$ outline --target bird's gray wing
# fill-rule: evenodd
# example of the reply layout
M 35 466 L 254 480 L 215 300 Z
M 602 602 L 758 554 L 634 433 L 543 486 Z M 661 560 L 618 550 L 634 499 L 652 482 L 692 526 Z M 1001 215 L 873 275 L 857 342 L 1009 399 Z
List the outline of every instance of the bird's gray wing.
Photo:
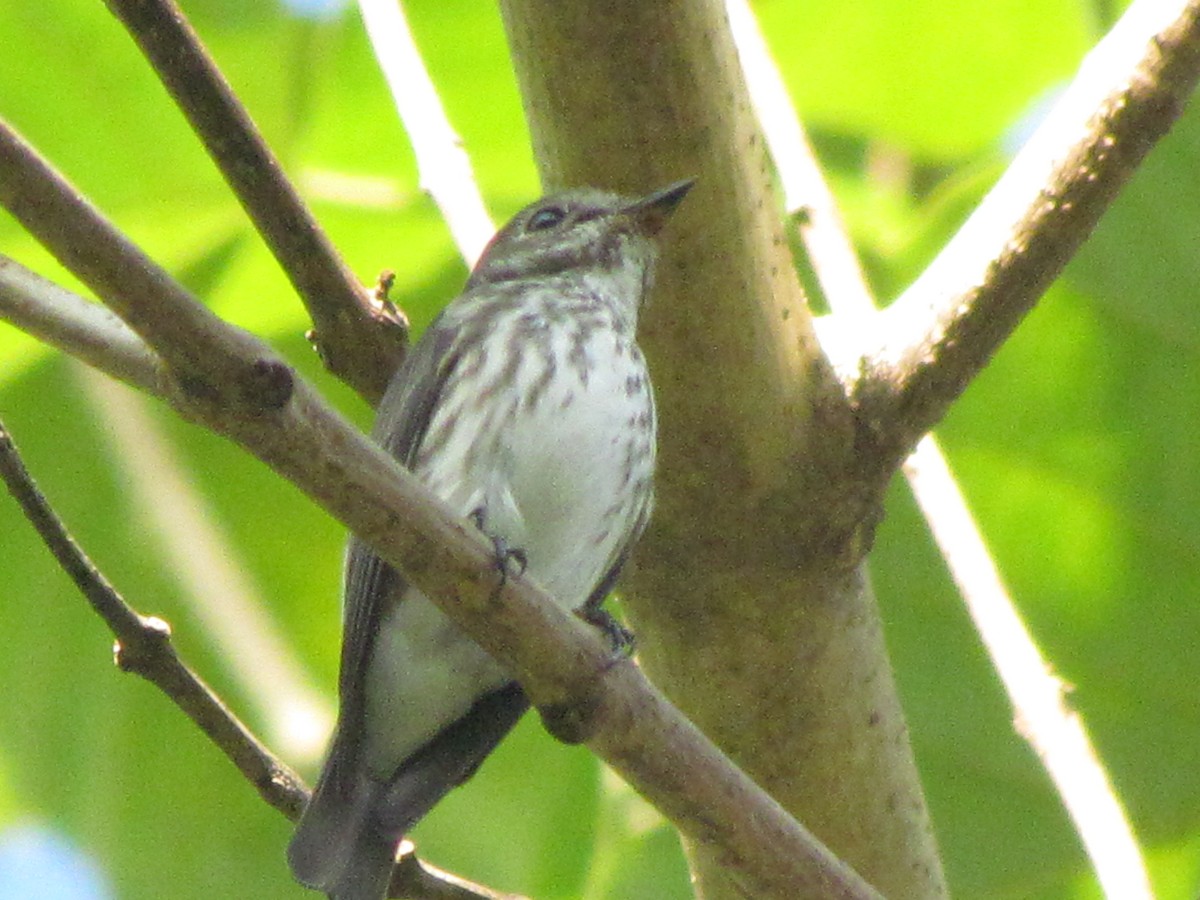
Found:
M 422 338 L 412 349 L 390 383 L 380 404 L 372 437 L 407 468 L 411 468 L 447 378 L 454 367 L 457 328 L 447 324 L 443 315 L 431 324 Z M 374 638 L 391 597 L 398 596 L 400 576 L 356 536 L 352 536 L 348 547 L 344 586 L 343 637 L 339 682 L 340 708 L 340 727 L 361 735 L 361 721 L 366 670 Z
M 382 897 L 378 882 L 389 873 L 395 843 L 381 838 L 371 819 L 384 785 L 371 780 L 361 761 L 366 674 L 374 638 L 387 607 L 404 588 L 399 575 L 356 537 L 350 538 L 344 581 L 343 639 L 339 683 L 340 706 L 337 727 L 325 765 L 288 850 L 289 865 L 298 881 L 345 900 Z M 411 351 L 391 381 L 381 405 L 373 436 L 406 466 L 410 464 L 423 437 L 452 364 L 456 331 L 438 318 Z
M 385 891 L 398 838 L 452 788 L 468 778 L 528 708 L 528 700 L 514 681 L 478 699 L 465 716 L 449 725 L 401 765 L 386 782 L 371 777 L 362 762 L 366 677 L 375 637 L 391 603 L 399 602 L 405 587 L 402 577 L 356 537 L 350 538 L 345 575 L 344 631 L 339 682 L 340 703 L 338 724 L 326 764 L 288 850 L 293 875 L 304 884 L 326 891 L 335 900 L 378 900 Z M 429 328 L 393 377 L 381 406 L 372 436 L 407 468 L 412 466 L 447 381 L 456 366 L 460 334 L 459 324 L 443 314 Z

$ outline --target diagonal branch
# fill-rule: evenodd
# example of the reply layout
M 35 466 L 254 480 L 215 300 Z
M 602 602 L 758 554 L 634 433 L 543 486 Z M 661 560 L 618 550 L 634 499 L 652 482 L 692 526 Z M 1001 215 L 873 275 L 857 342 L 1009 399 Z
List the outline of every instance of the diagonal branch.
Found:
M 1012 705 L 1016 729 L 1035 751 L 1060 796 L 1106 896 L 1134 900 L 1148 900 L 1154 896 L 1136 835 L 1079 713 L 1071 708 L 1066 685 L 1042 654 L 1014 604 L 952 474 L 932 435 L 927 435 L 904 464 L 905 474 Z
M 1179 117 L 1200 76 L 1200 0 L 1173 3 L 1137 0 L 1103 41 L 1088 56 L 1071 86 L 981 205 L 925 272 L 876 322 L 878 345 L 864 348 L 866 376 L 854 387 L 862 416 L 876 445 L 879 471 L 889 473 L 938 420 L 1061 271 L 1146 154 Z
M 125 236 L 121 234 L 11 128 L 0 119 L 0 201 L 41 243 L 51 247 L 64 266 L 80 274 L 82 279 L 164 363 L 163 389 L 242 405 L 269 402 L 277 386 L 272 383 L 272 365 L 280 365 L 274 354 L 248 333 L 230 328 L 201 304 Z M 160 353 L 161 346 L 175 347 L 169 357 Z M 232 386 L 239 396 L 220 394 Z
M 770 153 L 775 162 L 786 214 L 795 222 L 819 289 L 835 313 L 854 311 L 863 315 L 874 314 L 875 306 L 866 278 L 842 222 L 831 190 L 826 182 L 792 102 L 782 75 L 775 63 L 748 0 L 725 0 L 725 8 L 752 104 Z
M 316 689 L 293 647 L 282 634 L 255 580 L 249 576 L 242 548 L 218 522 L 199 485 L 190 478 L 174 444 L 144 398 L 97 372 L 78 369 L 77 382 L 102 426 L 111 461 L 120 476 L 126 500 L 138 521 L 146 523 L 167 567 L 173 572 L 182 600 L 203 637 L 209 642 L 268 740 L 284 758 L 308 763 L 321 755 L 334 722 L 329 694 Z
M 27 269 L 8 257 L 0 255 L 0 317 L 33 336 L 130 385 L 153 395 L 162 395 L 163 389 L 162 362 L 126 324 L 106 308 L 69 291 Z
M 711 848 L 746 892 L 759 897 L 875 897 L 875 892 L 731 762 L 629 663 L 615 665 L 606 644 L 589 626 L 563 610 L 527 578 L 498 579 L 492 545 L 468 522 L 460 519 L 385 452 L 341 418 L 260 341 L 217 320 L 122 236 L 23 142 L 8 130 L 0 130 L 0 200 L 35 236 L 131 326 L 164 361 L 173 381 L 167 395 L 178 413 L 233 440 L 295 484 L 372 546 L 385 561 L 401 570 L 460 627 L 513 673 L 538 707 L 571 711 L 578 726 L 572 737 L 585 742 L 694 841 Z
M 175 652 L 166 622 L 140 615 L 128 605 L 75 544 L 30 479 L 8 435 L 0 423 L 0 472 L 45 542 L 116 636 L 120 668 L 142 675 L 162 689 L 240 770 L 268 803 L 295 821 L 307 799 L 307 789 L 291 769 L 272 755 Z M 211 398 L 211 382 L 195 369 L 195 352 L 175 354 L 177 367 L 173 372 L 138 333 L 111 312 L 42 278 L 0 255 L 0 317 L 110 375 L 166 400 L 173 394 Z M 96 285 L 111 284 L 119 291 L 122 270 L 130 276 L 130 290 L 141 293 L 150 308 L 164 295 L 194 306 L 181 315 L 201 328 L 226 328 L 112 227 L 0 120 L 0 201 L 12 211 L 23 210 L 41 228 L 61 236 L 60 259 L 90 260 L 69 241 L 98 238 L 110 258 L 88 269 Z M 509 897 L 423 863 L 407 843 L 392 880 L 392 895 L 435 900 L 496 900 Z M 161 340 L 175 337 L 165 306 L 140 322 L 143 333 Z M 264 364 L 265 355 L 251 364 L 248 394 L 261 396 L 262 380 L 253 374 L 280 370 Z M 224 354 L 250 336 L 233 332 L 220 345 Z M 139 301 L 122 297 L 109 305 L 123 309 L 137 309 Z M 162 285 L 165 293 L 156 296 L 154 285 Z
M 139 615 L 104 577 L 69 534 L 30 476 L 8 431 L 0 421 L 0 476 L 49 550 L 116 637 L 115 658 L 120 669 L 138 674 L 160 688 L 212 741 L 231 760 L 266 802 L 293 820 L 297 819 L 309 795 L 301 779 L 292 769 L 272 755 L 221 700 L 178 656 L 170 639 L 170 627 L 160 619 Z
M 328 369 L 348 383 L 372 404 L 381 397 L 391 373 L 397 368 L 407 343 L 407 319 L 389 303 L 378 298 L 358 282 L 284 175 L 279 164 L 178 8 L 169 0 L 105 0 L 109 8 L 123 22 L 190 123 L 303 300 L 315 325 L 314 341 Z
M 1133 830 L 1078 714 L 1069 708 L 1062 681 L 1053 675 L 1020 617 L 934 435 L 927 434 L 902 468 L 983 642 L 1006 688 L 1023 736 L 1037 752 L 1073 820 L 1082 843 L 1108 895 L 1131 899 L 1152 897 L 1148 876 Z M 725 0 L 752 97 L 784 189 L 787 212 L 807 211 L 799 230 L 824 296 L 828 299 L 838 326 L 848 334 L 875 315 L 874 299 L 838 215 L 832 196 L 746 0 Z
M 469 158 L 451 124 L 414 41 L 399 0 L 359 0 L 360 11 L 379 66 L 385 77 L 415 155 L 421 187 L 434 199 L 468 267 L 473 267 L 495 230 L 479 192 Z
M 115 658 L 119 669 L 143 676 L 171 699 L 256 788 L 262 798 L 292 821 L 297 820 L 308 798 L 308 790 L 297 774 L 268 750 L 175 651 L 168 624 L 157 618 L 142 616 L 131 607 L 75 542 L 30 475 L 9 432 L 0 420 L 0 476 L 51 553 L 116 637 Z M 514 900 L 513 895 L 502 894 L 428 865 L 418 859 L 410 842 L 406 842 L 394 873 L 390 896 L 434 900 Z

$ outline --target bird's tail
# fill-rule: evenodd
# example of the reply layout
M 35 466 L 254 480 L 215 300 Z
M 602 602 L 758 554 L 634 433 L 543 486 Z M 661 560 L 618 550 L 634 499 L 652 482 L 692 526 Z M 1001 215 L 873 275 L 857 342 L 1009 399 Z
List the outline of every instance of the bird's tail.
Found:
M 387 781 L 372 779 L 361 762 L 361 752 L 346 732 L 340 732 L 287 852 L 294 877 L 306 886 L 326 892 L 334 900 L 383 900 L 399 840 L 450 790 L 467 779 L 516 723 L 530 704 L 518 684 L 512 682 L 476 700 L 468 713 L 439 732 L 433 739 L 401 763 Z
M 398 841 L 380 833 L 373 823 L 373 812 L 386 785 L 373 780 L 358 766 L 350 765 L 336 743 L 288 848 L 288 861 L 295 879 L 308 887 L 326 892 L 332 900 L 381 900 L 386 894 Z

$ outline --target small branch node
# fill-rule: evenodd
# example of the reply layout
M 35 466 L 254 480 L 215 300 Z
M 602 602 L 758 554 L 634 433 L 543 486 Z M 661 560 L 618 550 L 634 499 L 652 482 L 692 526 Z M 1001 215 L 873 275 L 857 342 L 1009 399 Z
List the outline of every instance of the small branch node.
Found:
M 595 702 L 573 702 L 546 705 L 537 707 L 537 711 L 547 732 L 560 742 L 570 745 L 585 744 L 595 733 Z
M 375 285 L 372 291 L 372 297 L 375 302 L 381 306 L 387 303 L 394 311 L 395 307 L 391 303 L 389 295 L 395 281 L 396 276 L 394 271 L 389 269 L 384 269 L 379 275 Z
M 145 677 L 156 668 L 161 666 L 161 661 L 164 655 L 174 658 L 175 654 L 171 639 L 171 627 L 165 620 L 152 616 L 138 616 L 138 629 L 126 638 L 118 638 L 113 644 L 114 663 L 122 672 L 137 674 Z
M 263 412 L 275 412 L 285 407 L 292 397 L 295 386 L 295 377 L 291 368 L 278 360 L 262 358 L 255 361 L 248 377 L 243 380 L 243 386 L 248 403 Z

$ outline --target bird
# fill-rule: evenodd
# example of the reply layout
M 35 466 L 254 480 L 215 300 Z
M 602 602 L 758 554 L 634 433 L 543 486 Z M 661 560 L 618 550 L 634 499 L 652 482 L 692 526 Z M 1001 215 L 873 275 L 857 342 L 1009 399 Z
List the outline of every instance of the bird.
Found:
M 652 512 L 657 424 L 649 373 L 636 340 L 638 314 L 652 287 L 662 227 L 694 183 L 690 178 L 636 199 L 593 189 L 574 189 L 546 197 L 522 209 L 489 242 L 461 292 L 430 324 L 391 379 L 378 408 L 372 436 L 457 513 L 472 518 L 495 543 L 499 556 L 518 558 L 521 569 L 567 609 L 597 616 Z M 338 720 L 324 766 L 287 851 L 295 879 L 335 900 L 383 900 L 400 840 L 447 792 L 469 778 L 530 705 L 515 679 L 365 543 L 351 535 L 345 558 Z

